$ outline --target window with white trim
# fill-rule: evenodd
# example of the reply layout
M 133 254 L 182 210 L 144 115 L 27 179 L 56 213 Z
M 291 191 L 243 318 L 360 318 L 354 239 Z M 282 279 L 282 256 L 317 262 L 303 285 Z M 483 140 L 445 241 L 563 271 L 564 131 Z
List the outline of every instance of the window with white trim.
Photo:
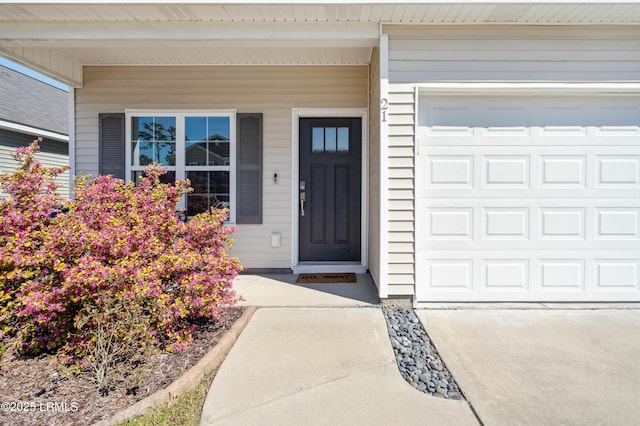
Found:
M 235 222 L 235 186 L 234 171 L 231 165 L 235 163 L 235 111 L 126 111 L 126 152 L 127 178 L 137 183 L 147 167 L 153 163 L 158 163 L 167 169 L 167 174 L 163 176 L 163 181 L 173 183 L 178 179 L 189 179 L 194 190 L 182 198 L 179 208 L 184 208 L 188 216 L 208 210 L 212 206 L 230 208 L 230 222 Z

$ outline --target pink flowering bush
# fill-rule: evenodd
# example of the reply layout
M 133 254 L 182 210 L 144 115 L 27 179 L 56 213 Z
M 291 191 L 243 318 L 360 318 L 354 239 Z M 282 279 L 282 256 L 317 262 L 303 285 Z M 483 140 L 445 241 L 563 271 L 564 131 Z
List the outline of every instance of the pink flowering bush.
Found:
M 85 178 L 78 181 L 74 199 L 63 203 L 55 194 L 54 176 L 64 170 L 44 168 L 32 159 L 38 148 L 35 142 L 31 147 L 18 150 L 19 171 L 1 178 L 0 184 L 11 196 L 0 202 L 0 318 L 1 334 L 15 335 L 19 351 L 33 354 L 45 351 L 60 351 L 70 356 L 71 363 L 90 364 L 105 334 L 112 343 L 179 350 L 185 348 L 192 340 L 195 319 L 216 318 L 223 308 L 235 304 L 236 295 L 231 282 L 241 269 L 239 261 L 228 255 L 233 229 L 222 224 L 229 214 L 226 210 L 214 209 L 191 218 L 188 222 L 180 220 L 175 210 L 181 196 L 190 191 L 188 182 L 178 181 L 175 186 L 160 183 L 161 170 L 151 167 L 138 187 L 109 176 L 102 176 L 89 183 Z
M 52 215 L 59 207 L 60 201 L 54 181 L 55 176 L 66 171 L 66 167 L 56 169 L 44 167 L 34 156 L 39 150 L 39 143 L 42 139 L 38 138 L 30 146 L 16 149 L 12 156 L 21 166 L 13 173 L 0 176 L 0 190 L 4 195 L 9 194 L 8 198 L 0 200 L 0 333 L 4 334 L 12 330 L 11 324 L 16 322 L 15 314 L 23 307 L 17 299 L 23 285 L 30 283 L 46 268 L 42 263 L 45 259 L 40 250 L 45 240 L 49 237 L 48 228 Z

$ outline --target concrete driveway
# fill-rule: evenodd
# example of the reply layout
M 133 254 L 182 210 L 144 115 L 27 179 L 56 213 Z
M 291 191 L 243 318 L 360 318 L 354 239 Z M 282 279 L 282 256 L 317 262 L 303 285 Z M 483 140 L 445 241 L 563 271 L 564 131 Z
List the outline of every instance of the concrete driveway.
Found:
M 640 309 L 617 310 L 607 309 L 486 310 L 420 310 L 416 311 L 441 355 L 482 422 L 486 425 L 640 425 Z

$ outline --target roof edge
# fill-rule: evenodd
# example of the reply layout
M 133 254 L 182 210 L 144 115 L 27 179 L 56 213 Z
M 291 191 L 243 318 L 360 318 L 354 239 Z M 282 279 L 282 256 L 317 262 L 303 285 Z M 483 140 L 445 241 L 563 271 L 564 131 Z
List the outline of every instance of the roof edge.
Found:
M 26 125 L 16 123 L 4 120 L 0 120 L 0 129 L 8 130 L 20 133 L 43 137 L 45 139 L 51 139 L 64 142 L 68 142 L 70 137 L 59 133 L 38 128 Z
M 386 0 L 297 0 L 293 3 L 302 5 L 306 4 L 323 5 L 361 5 L 372 4 L 376 5 L 391 4 L 431 4 L 436 5 L 459 4 L 484 4 L 488 3 L 497 4 L 554 4 L 558 5 L 579 4 L 640 4 L 640 0 L 616 0 L 614 1 L 602 0 L 490 0 L 489 2 L 480 0 L 435 0 L 430 1 L 414 0 L 403 0 L 399 2 Z M 117 4 L 134 4 L 138 5 L 151 4 L 175 4 L 177 0 L 67 0 L 63 1 L 49 0 L 21 0 L 18 2 L 15 0 L 0 0 L 0 4 Z M 184 4 L 213 4 L 217 5 L 230 4 L 236 5 L 241 4 L 247 5 L 252 4 L 258 5 L 291 4 L 292 0 L 187 0 Z

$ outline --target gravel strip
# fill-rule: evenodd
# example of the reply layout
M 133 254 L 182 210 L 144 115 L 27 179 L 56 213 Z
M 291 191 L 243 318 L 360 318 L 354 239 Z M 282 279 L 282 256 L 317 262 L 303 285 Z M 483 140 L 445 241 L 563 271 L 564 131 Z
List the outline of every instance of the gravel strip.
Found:
M 399 371 L 404 379 L 415 388 L 425 393 L 438 397 L 456 400 L 464 399 L 457 384 L 439 356 L 435 348 L 419 320 L 413 311 L 402 308 L 382 308 L 387 323 L 387 327 L 390 339 L 395 355 Z

